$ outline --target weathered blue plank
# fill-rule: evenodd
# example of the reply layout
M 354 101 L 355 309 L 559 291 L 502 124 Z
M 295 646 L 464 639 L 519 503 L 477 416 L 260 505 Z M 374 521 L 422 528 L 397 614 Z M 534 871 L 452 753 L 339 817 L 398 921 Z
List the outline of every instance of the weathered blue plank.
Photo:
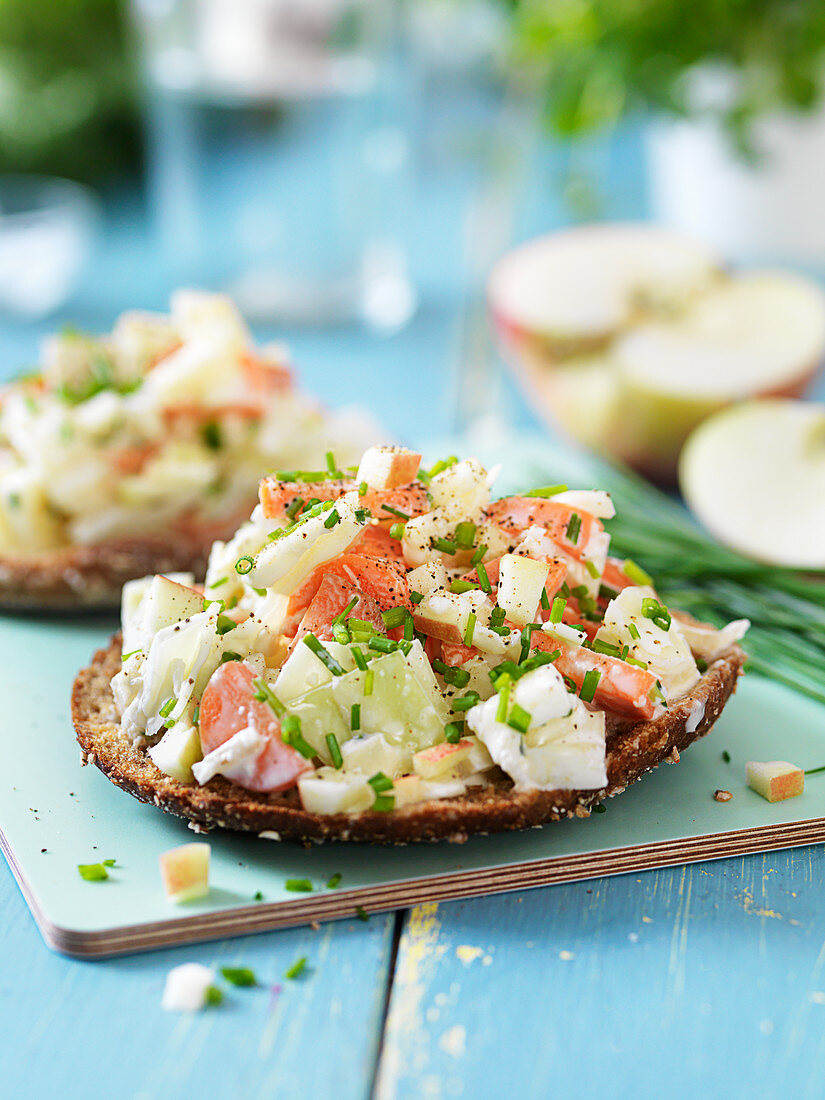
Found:
M 293 929 L 107 961 L 81 962 L 53 954 L 44 945 L 5 864 L 0 871 L 0 906 L 5 924 L 0 972 L 0 1060 L 3 1096 L 139 1098 L 145 1100 L 218 1096 L 256 1098 L 303 1096 L 363 1100 L 368 1091 L 378 1047 L 392 941 L 393 916 L 374 916 L 368 923 L 341 921 L 313 929 Z M 190 960 L 213 966 L 251 966 L 262 984 L 261 988 L 235 988 L 220 980 L 225 992 L 224 1004 L 192 1015 L 170 1014 L 159 1007 L 166 973 L 171 967 Z M 284 981 L 283 972 L 301 955 L 308 956 L 307 971 L 300 979 Z
M 419 908 L 411 913 L 402 936 L 378 1081 L 377 1100 L 423 1096 L 502 1097 L 517 1094 L 521 1100 L 594 1091 L 603 1096 L 822 1096 L 825 1092 L 825 887 L 825 853 L 818 847 L 573 884 L 475 901 Z

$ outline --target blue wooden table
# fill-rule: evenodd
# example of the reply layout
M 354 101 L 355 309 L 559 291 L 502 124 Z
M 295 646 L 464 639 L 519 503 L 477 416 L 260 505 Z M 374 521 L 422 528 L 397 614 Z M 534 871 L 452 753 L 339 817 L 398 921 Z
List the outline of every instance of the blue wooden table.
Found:
M 340 1098 L 395 1097 L 537 1098 L 592 1093 L 607 1097 L 825 1096 L 825 857 L 818 847 L 566 885 L 486 899 L 420 906 L 412 911 L 266 934 L 101 962 L 80 962 L 55 955 L 44 946 L 9 872 L 0 866 L 0 900 L 4 921 L 0 993 L 0 1096 L 131 1098 L 219 1096 Z M 431 183 L 428 231 L 422 231 L 422 309 L 407 331 L 383 341 L 355 329 L 286 333 L 307 385 L 335 404 L 367 391 L 391 432 L 404 436 L 411 422 L 431 436 L 450 431 L 453 413 L 447 400 L 461 294 L 466 284 L 460 232 L 462 187 Z M 104 329 L 125 306 L 163 307 L 169 284 L 159 275 L 139 205 L 123 195 L 110 205 L 108 234 L 82 287 L 62 315 L 83 327 Z M 166 971 L 184 961 L 253 968 L 262 986 L 230 990 L 223 1004 L 193 1016 L 172 1016 L 159 1008 Z M 518 233 L 557 225 L 564 214 L 552 197 L 558 156 L 537 160 Z M 632 217 L 644 213 L 633 139 L 613 150 L 611 214 Z M 32 360 L 38 335 L 56 322 L 37 326 L 4 324 L 0 334 L 3 374 Z M 301 955 L 309 960 L 304 975 L 289 982 L 282 974 Z M 511 418 L 527 426 L 531 414 L 511 394 Z

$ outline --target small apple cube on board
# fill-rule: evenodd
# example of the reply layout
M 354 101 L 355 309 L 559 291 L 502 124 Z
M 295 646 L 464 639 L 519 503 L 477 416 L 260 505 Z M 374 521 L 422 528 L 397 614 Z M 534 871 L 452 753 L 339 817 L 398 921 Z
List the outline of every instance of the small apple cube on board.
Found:
M 356 477 L 357 482 L 366 482 L 369 487 L 375 489 L 390 489 L 409 484 L 417 475 L 422 455 L 400 447 L 376 446 L 367 449 L 362 457 Z
M 748 786 L 768 801 L 772 803 L 801 795 L 804 790 L 804 770 L 791 763 L 782 761 L 762 762 L 746 762 L 746 779 Z
M 531 558 L 508 553 L 501 557 L 499 565 L 499 575 L 498 604 L 505 610 L 508 619 L 519 627 L 523 627 L 535 620 L 539 604 L 549 573 L 549 564 Z
M 208 880 L 211 845 L 203 842 L 194 842 L 168 850 L 160 855 L 159 860 L 162 879 L 167 898 L 177 904 L 205 897 L 209 890 Z

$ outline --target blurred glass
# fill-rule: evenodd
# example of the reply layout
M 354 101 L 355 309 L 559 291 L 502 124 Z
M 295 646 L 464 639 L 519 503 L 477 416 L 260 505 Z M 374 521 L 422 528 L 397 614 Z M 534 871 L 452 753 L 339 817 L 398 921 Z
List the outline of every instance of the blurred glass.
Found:
M 88 188 L 70 181 L 46 176 L 0 175 L 0 312 L 28 319 L 43 317 L 61 306 L 72 292 L 89 255 L 100 217 L 98 199 Z
M 164 248 L 176 279 L 228 290 L 250 316 L 260 319 L 317 323 L 361 317 L 379 328 L 394 329 L 408 321 L 416 305 L 403 244 L 403 225 L 409 210 L 409 138 L 402 121 L 409 102 L 395 33 L 393 0 L 132 0 L 141 41 L 148 127 L 151 189 Z

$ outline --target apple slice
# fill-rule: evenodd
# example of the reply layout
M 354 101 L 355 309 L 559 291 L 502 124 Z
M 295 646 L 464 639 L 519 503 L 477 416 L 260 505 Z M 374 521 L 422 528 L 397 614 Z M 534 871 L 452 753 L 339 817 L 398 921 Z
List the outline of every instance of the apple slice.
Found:
M 382 490 L 407 485 L 415 479 L 421 462 L 421 454 L 400 447 L 382 446 L 375 446 L 367 449 L 363 454 L 356 476 L 357 483 L 366 482 L 370 488 Z
M 512 250 L 496 264 L 489 282 L 489 300 L 496 328 L 505 346 L 518 352 L 524 343 L 538 350 L 552 362 L 601 347 L 640 315 L 668 313 L 714 280 L 721 263 L 715 255 L 691 239 L 656 226 L 630 223 L 584 225 L 541 237 Z
M 741 404 L 712 416 L 690 436 L 681 458 L 679 469 L 680 484 L 687 502 L 705 527 L 720 541 L 745 555 L 771 564 L 812 569 L 825 569 L 825 405 L 786 399 L 764 399 Z
M 804 771 L 796 765 L 784 761 L 756 762 L 746 762 L 746 779 L 748 786 L 768 801 L 775 802 L 802 795 L 804 789 Z
M 205 897 L 209 892 L 208 878 L 211 847 L 208 843 L 194 842 L 168 850 L 160 855 L 159 862 L 164 888 L 168 899 L 177 904 Z

